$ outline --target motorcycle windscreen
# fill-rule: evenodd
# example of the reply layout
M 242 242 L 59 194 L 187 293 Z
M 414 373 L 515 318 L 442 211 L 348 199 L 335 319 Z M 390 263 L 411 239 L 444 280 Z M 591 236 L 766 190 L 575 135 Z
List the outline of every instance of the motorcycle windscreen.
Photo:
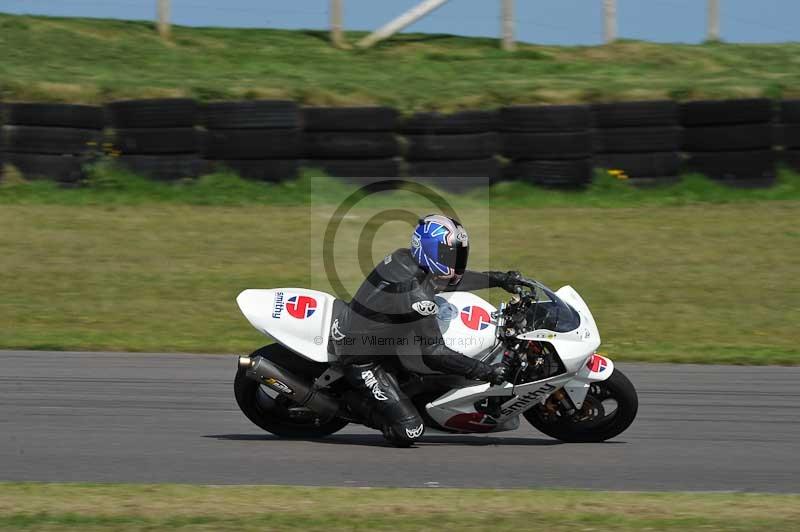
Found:
M 537 299 L 535 303 L 529 307 L 526 318 L 527 322 L 533 326 L 533 329 L 545 329 L 560 333 L 564 333 L 572 331 L 578 328 L 581 322 L 580 316 L 576 310 L 566 303 L 554 293 L 541 287 L 536 287 Z

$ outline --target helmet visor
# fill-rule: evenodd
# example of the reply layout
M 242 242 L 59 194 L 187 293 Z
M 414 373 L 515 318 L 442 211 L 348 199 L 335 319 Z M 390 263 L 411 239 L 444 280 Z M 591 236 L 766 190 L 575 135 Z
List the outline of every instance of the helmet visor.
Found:
M 466 269 L 470 247 L 461 245 L 450 246 L 440 242 L 438 252 L 439 262 L 453 269 L 455 274 L 458 276 L 462 276 Z

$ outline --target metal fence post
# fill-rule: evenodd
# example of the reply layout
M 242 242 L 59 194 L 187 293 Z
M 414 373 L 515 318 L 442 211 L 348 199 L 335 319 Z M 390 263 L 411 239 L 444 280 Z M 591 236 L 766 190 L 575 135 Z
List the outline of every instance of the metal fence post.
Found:
M 707 40 L 712 41 L 720 41 L 720 9 L 719 0 L 708 0 L 708 23 Z
M 158 0 L 157 7 L 157 26 L 158 32 L 162 39 L 169 39 L 171 30 L 170 25 L 171 0 Z
M 502 0 L 502 46 L 505 51 L 513 51 L 515 48 L 515 40 L 514 31 L 515 27 L 514 12 L 514 0 Z
M 331 43 L 335 46 L 340 48 L 344 47 L 343 26 L 343 0 L 330 0 L 330 33 Z
M 616 0 L 604 0 L 604 33 L 606 44 L 614 42 L 617 38 L 617 9 Z

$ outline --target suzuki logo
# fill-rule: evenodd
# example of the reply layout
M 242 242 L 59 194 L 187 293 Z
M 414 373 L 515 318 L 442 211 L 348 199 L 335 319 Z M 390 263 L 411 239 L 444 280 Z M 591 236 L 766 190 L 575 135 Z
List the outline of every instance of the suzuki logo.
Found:
M 314 298 L 306 296 L 294 296 L 288 299 L 285 307 L 288 313 L 295 318 L 300 319 L 304 319 L 313 315 L 317 307 L 317 303 Z
M 475 330 L 482 330 L 488 327 L 491 321 L 491 316 L 486 310 L 478 306 L 468 306 L 463 308 L 460 314 L 462 323 L 469 328 Z

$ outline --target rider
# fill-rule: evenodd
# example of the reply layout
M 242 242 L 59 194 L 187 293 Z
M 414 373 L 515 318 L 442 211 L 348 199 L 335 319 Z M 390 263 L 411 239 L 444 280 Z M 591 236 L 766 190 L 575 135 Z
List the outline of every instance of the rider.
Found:
M 399 354 L 397 348 L 411 332 L 420 351 L 423 365 L 430 370 L 498 384 L 505 381 L 508 368 L 503 364 L 492 365 L 463 355 L 445 346 L 437 320 L 438 307 L 435 301 L 435 293 L 443 291 L 469 291 L 498 286 L 512 293 L 522 283 L 519 272 L 474 272 L 466 270 L 469 245 L 468 233 L 456 219 L 434 213 L 421 219 L 412 235 L 410 249 L 402 248 L 385 257 L 366 278 L 350 303 L 332 323 L 331 338 L 342 363 L 345 377 L 356 391 L 346 398 L 351 407 L 365 419 L 366 424 L 381 429 L 386 439 L 398 446 L 409 446 L 424 433 L 424 421 L 411 401 L 401 390 L 395 377 L 385 366 L 391 366 L 390 360 L 382 357 Z

